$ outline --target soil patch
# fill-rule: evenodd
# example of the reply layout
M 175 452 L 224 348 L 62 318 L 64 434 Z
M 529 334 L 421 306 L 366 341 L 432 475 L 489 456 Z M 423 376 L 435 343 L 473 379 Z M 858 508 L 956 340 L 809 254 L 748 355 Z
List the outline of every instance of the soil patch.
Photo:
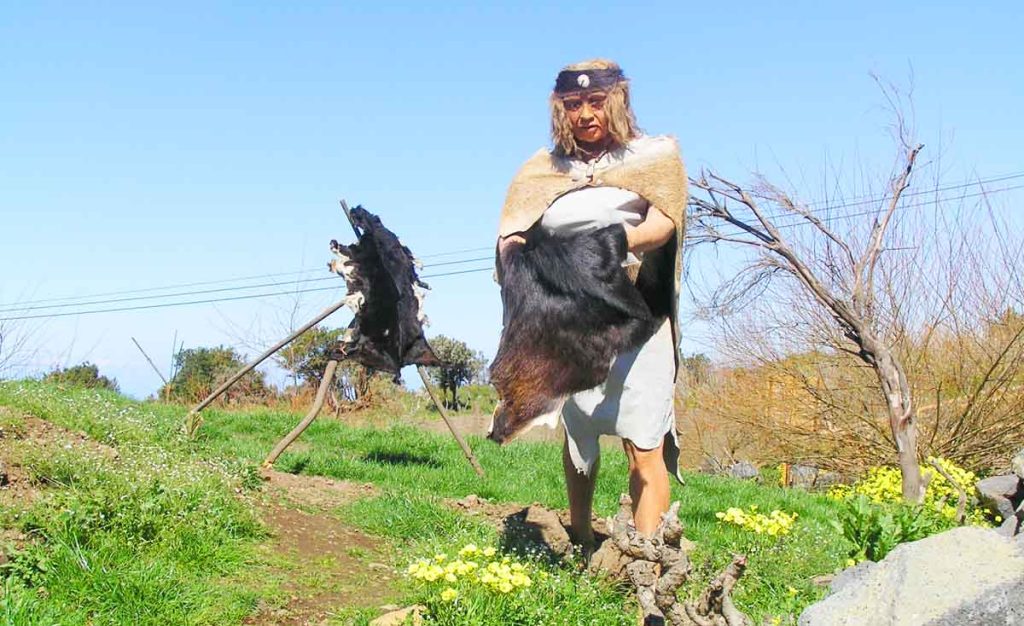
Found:
M 283 560 L 286 564 L 273 568 L 272 573 L 286 579 L 282 587 L 286 595 L 285 606 L 263 606 L 244 623 L 261 626 L 293 626 L 324 623 L 343 609 L 378 607 L 394 599 L 392 582 L 398 577 L 391 567 L 384 564 L 387 560 L 382 543 L 345 524 L 325 511 L 377 493 L 373 486 L 314 476 L 293 475 L 273 470 L 263 470 L 268 496 L 260 507 L 260 516 L 274 537 L 265 548 L 273 558 Z
M 268 493 L 280 496 L 298 505 L 314 507 L 320 509 L 332 509 L 362 498 L 376 495 L 377 489 L 370 483 L 356 483 L 319 476 L 298 475 L 270 469 L 261 469 L 261 474 L 266 483 Z
M 382 606 L 392 598 L 391 583 L 395 576 L 391 568 L 376 561 L 383 560 L 378 542 L 356 530 L 346 527 L 333 517 L 323 513 L 309 513 L 276 505 L 268 505 L 260 515 L 275 536 L 268 548 L 276 556 L 283 557 L 295 566 L 277 572 L 288 576 L 283 588 L 288 598 L 284 607 L 263 606 L 256 615 L 246 620 L 246 624 L 265 626 L 293 626 L 324 623 L 342 609 Z
M 119 459 L 119 455 L 116 449 L 91 439 L 88 435 L 67 429 L 37 417 L 19 414 L 6 407 L 0 407 L 0 417 L 6 425 L 0 431 L 0 503 L 9 506 L 28 506 L 41 494 L 46 487 L 33 481 L 30 470 L 19 463 L 19 451 L 28 448 L 62 447 L 67 448 L 85 448 L 113 460 Z
M 565 558 L 572 550 L 570 539 L 571 534 L 569 512 L 565 510 L 554 511 L 536 503 L 528 506 L 512 503 L 492 503 L 475 495 L 471 495 L 458 500 L 445 500 L 446 504 L 466 515 L 482 518 L 499 530 L 503 543 L 508 547 L 544 552 L 550 557 L 556 559 Z M 592 519 L 592 525 L 598 545 L 608 537 L 608 528 L 607 521 L 594 515 Z

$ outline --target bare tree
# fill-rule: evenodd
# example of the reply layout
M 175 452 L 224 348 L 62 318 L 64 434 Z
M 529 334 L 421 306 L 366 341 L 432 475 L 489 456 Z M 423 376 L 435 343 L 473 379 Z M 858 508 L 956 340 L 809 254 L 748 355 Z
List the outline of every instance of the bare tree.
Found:
M 0 379 L 6 378 L 11 373 L 27 366 L 36 353 L 31 347 L 30 342 L 34 329 L 26 325 L 22 324 L 20 320 L 0 320 Z
M 753 260 L 714 294 L 712 304 L 719 308 L 728 308 L 763 293 L 773 278 L 784 278 L 788 286 L 797 288 L 788 294 L 792 309 L 779 316 L 783 323 L 804 327 L 822 349 L 850 354 L 873 371 L 884 399 L 892 441 L 895 445 L 903 479 L 902 492 L 906 501 L 921 502 L 925 486 L 918 462 L 918 448 L 913 398 L 903 362 L 893 347 L 893 313 L 878 281 L 882 256 L 891 245 L 891 230 L 922 145 L 911 142 L 901 116 L 896 125 L 901 157 L 884 194 L 875 207 L 859 216 L 847 210 L 845 218 L 863 217 L 856 221 L 835 219 L 837 214 L 813 210 L 781 189 L 760 177 L 754 186 L 744 187 L 712 172 L 704 172 L 690 183 L 699 192 L 691 198 L 692 237 L 698 242 L 731 243 L 754 251 Z M 783 221 L 794 218 L 805 227 L 798 236 L 783 232 L 783 228 L 794 224 Z

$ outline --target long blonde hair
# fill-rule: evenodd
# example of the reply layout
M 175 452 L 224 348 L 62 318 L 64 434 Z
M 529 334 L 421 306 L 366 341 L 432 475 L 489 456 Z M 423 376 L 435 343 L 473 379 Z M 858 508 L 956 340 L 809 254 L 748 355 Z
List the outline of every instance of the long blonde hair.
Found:
M 628 80 L 624 78 L 607 91 L 607 98 L 605 105 L 609 133 L 616 147 L 624 145 L 641 134 L 630 104 L 629 87 Z M 556 153 L 565 156 L 576 155 L 578 148 L 577 143 L 560 95 L 552 93 L 550 97 L 551 123 L 551 134 Z M 606 69 L 617 70 L 621 68 L 615 62 L 604 59 L 594 59 L 566 66 L 562 71 L 573 71 Z

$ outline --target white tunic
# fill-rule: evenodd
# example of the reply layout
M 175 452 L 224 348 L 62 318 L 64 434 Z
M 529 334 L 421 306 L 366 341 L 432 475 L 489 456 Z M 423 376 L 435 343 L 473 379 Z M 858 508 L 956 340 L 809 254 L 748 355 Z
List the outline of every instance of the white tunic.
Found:
M 674 406 L 675 352 L 670 324 L 664 318 L 655 334 L 638 349 L 619 355 L 612 361 L 608 379 L 602 385 L 572 395 L 561 410 L 570 457 L 577 470 L 589 476 L 600 454 L 599 439 L 600 435 L 613 435 L 629 440 L 642 449 L 653 449 L 665 441 L 664 456 L 669 473 L 678 477 L 678 443 L 676 437 Z M 588 187 L 567 194 L 555 200 L 540 219 L 541 227 L 553 234 L 570 234 L 603 227 L 615 223 L 636 225 L 643 221 L 649 204 L 634 192 L 612 187 Z M 593 168 L 595 164 L 572 161 L 573 168 Z M 625 264 L 639 263 L 640 259 L 630 253 Z M 596 164 L 599 169 L 603 164 L 601 159 Z

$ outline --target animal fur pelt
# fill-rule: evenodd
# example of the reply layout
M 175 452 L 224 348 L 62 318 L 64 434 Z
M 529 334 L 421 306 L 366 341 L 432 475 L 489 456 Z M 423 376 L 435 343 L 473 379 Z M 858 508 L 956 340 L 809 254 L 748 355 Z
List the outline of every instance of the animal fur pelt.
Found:
M 537 222 L 555 199 L 569 192 L 591 186 L 617 187 L 635 192 L 672 220 L 677 230 L 669 242 L 657 249 L 645 253 L 636 283 L 638 289 L 643 293 L 655 316 L 667 315 L 673 331 L 674 345 L 679 344 L 679 331 L 677 324 L 681 260 L 688 192 L 686 173 L 677 142 L 669 136 L 642 136 L 614 152 L 612 164 L 598 169 L 591 178 L 574 177 L 568 160 L 547 150 L 539 150 L 521 167 L 509 187 L 501 215 L 498 234 L 502 237 L 529 229 Z
M 358 206 L 350 211 L 353 224 L 361 234 L 357 243 L 347 247 L 331 240 L 331 249 L 337 257 L 328 264 L 331 270 L 345 278 L 348 290 L 347 304 L 355 314 L 338 348 L 337 358 L 354 360 L 371 369 L 390 373 L 398 380 L 401 367 L 412 364 L 431 366 L 441 365 L 425 340 L 423 326 L 425 319 L 421 307 L 423 292 L 429 286 L 419 280 L 416 269 L 417 263 L 409 249 L 402 245 L 396 236 L 382 224 L 378 217 Z
M 568 395 L 596 386 L 607 379 L 612 359 L 621 352 L 637 348 L 652 336 L 656 328 L 655 319 L 640 292 L 629 279 L 622 265 L 628 251 L 624 226 L 618 224 L 570 236 L 551 236 L 536 226 L 527 233 L 527 244 L 508 249 L 498 266 L 504 310 L 504 327 L 496 357 L 490 368 L 490 377 L 500 397 L 488 437 L 502 444 L 534 424 L 556 416 Z

